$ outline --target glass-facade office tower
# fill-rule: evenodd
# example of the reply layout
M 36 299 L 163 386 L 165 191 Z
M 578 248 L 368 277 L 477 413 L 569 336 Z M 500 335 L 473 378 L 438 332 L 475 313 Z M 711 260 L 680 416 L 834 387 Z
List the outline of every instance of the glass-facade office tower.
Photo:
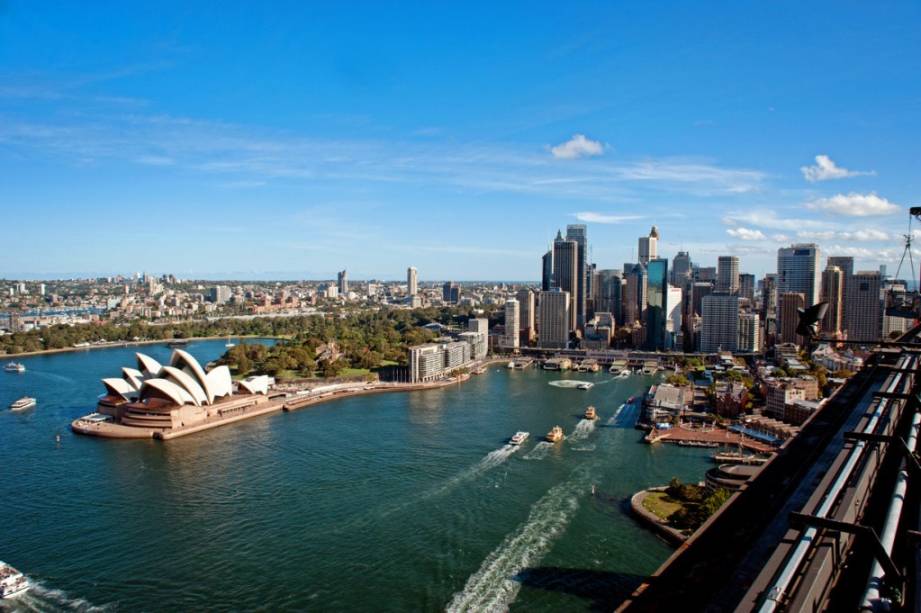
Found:
M 664 258 L 656 258 L 650 260 L 647 266 L 647 279 L 646 340 L 645 345 L 647 349 L 655 350 L 665 348 L 666 342 L 668 275 L 668 260 Z

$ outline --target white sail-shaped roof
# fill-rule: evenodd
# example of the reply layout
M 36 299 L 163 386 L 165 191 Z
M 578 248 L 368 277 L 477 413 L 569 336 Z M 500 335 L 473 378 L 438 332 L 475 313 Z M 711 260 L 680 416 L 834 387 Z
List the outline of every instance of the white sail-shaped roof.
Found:
M 210 387 L 207 375 L 204 370 L 198 362 L 192 355 L 185 351 L 177 348 L 173 353 L 171 359 L 171 365 L 185 371 L 197 380 L 199 384 L 206 394 L 207 404 L 212 404 L 216 395 Z
M 215 398 L 231 395 L 233 391 L 232 379 L 229 368 L 225 365 L 221 365 L 211 370 L 206 376 L 209 388 L 212 392 Z
M 103 378 L 102 382 L 106 389 L 109 395 L 121 397 L 125 400 L 129 400 L 136 390 L 125 379 L 119 378 Z
M 207 396 L 202 388 L 194 378 L 184 371 L 172 366 L 164 366 L 160 373 L 162 378 L 166 378 L 172 381 L 187 391 L 194 400 L 197 407 L 208 403 Z
M 136 356 L 138 368 L 145 376 L 152 377 L 156 377 L 162 367 L 158 361 L 149 356 L 138 352 Z
M 123 378 L 136 390 L 139 390 L 144 380 L 144 375 L 139 370 L 128 367 L 122 367 Z
M 178 405 L 191 404 L 195 404 L 195 401 L 189 393 L 180 386 L 170 380 L 159 378 L 155 378 L 146 380 L 143 385 L 140 394 L 142 400 L 146 398 L 150 389 L 155 389 L 167 397 Z
M 239 382 L 239 387 L 251 394 L 267 394 L 269 385 L 269 377 L 265 375 L 249 377 Z

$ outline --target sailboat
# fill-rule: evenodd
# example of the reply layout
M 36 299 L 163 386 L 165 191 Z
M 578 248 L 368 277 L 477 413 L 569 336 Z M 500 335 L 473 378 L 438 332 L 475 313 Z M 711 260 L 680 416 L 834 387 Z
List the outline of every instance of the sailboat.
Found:
M 225 344 L 225 348 L 231 348 L 235 346 L 235 343 L 232 342 L 230 336 L 227 337 L 227 341 Z

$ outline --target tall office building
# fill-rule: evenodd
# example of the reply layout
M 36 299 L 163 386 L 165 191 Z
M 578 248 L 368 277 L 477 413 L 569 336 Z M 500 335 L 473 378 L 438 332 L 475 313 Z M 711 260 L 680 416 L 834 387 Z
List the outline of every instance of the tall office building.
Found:
M 584 327 L 587 309 L 588 291 L 590 286 L 589 269 L 587 254 L 588 247 L 586 226 L 582 224 L 571 224 L 567 226 L 566 240 L 576 242 L 578 246 L 577 259 L 577 279 L 575 304 L 577 325 L 580 329 Z
M 559 231 L 553 245 L 554 286 L 567 293 L 572 301 L 569 311 L 570 319 L 569 329 L 574 331 L 577 327 L 577 309 L 576 300 L 578 293 L 578 268 L 579 246 L 575 240 L 565 240 Z
M 664 258 L 655 258 L 648 261 L 647 269 L 647 284 L 646 335 L 645 348 L 652 350 L 664 349 L 666 345 L 667 312 L 666 311 L 668 295 L 668 260 Z
M 626 281 L 623 304 L 623 325 L 631 325 L 636 322 L 640 322 L 645 319 L 646 299 L 647 288 L 646 269 L 644 265 L 640 264 L 633 264 L 625 276 Z
M 799 309 L 805 308 L 806 302 L 805 296 L 801 293 L 797 292 L 787 292 L 778 294 L 778 342 L 783 343 L 789 343 L 802 344 L 803 340 L 796 332 L 799 321 Z
M 842 291 L 841 327 L 842 331 L 846 333 L 847 317 L 848 280 L 854 275 L 854 258 L 850 256 L 830 256 L 827 260 L 827 267 L 837 267 L 841 269 L 843 276 L 841 293 Z
M 449 281 L 443 284 L 443 301 L 448 304 L 457 304 L 460 299 L 460 288 L 458 283 Z
M 504 333 L 502 337 L 502 346 L 507 349 L 517 350 L 520 345 L 519 339 L 520 317 L 520 307 L 519 302 L 515 299 L 509 299 L 505 302 L 504 311 L 505 316 L 504 325 Z
M 720 293 L 730 293 L 735 294 L 739 292 L 740 283 L 739 280 L 739 258 L 736 256 L 719 256 L 717 270 L 717 285 L 716 290 Z
M 683 318 L 682 314 L 683 294 L 682 288 L 669 285 L 667 289 L 666 300 L 666 319 L 665 342 L 665 348 L 670 350 L 676 348 L 680 349 L 679 336 L 683 329 Z
M 536 329 L 535 294 L 530 288 L 523 288 L 517 292 L 516 298 L 519 304 L 519 332 L 524 338 L 526 343 L 533 338 Z
M 539 346 L 545 348 L 567 348 L 569 339 L 571 316 L 571 298 L 568 292 L 555 288 L 548 291 L 542 291 L 539 296 L 538 339 Z
M 338 287 L 338 291 L 341 296 L 347 296 L 349 291 L 348 278 L 346 269 L 338 272 L 337 277 Z
M 418 273 L 416 267 L 409 267 L 407 270 L 407 291 L 408 295 L 412 296 L 416 296 L 418 293 Z
M 685 288 L 692 277 L 692 263 L 688 252 L 684 251 L 679 251 L 677 255 L 673 258 L 671 276 L 672 284 L 683 289 Z
M 828 304 L 827 310 L 821 326 L 823 334 L 836 335 L 842 331 L 844 294 L 843 295 L 844 279 L 844 273 L 838 266 L 829 266 L 822 274 L 821 300 Z
M 819 267 L 819 249 L 817 245 L 811 244 L 795 244 L 790 247 L 778 249 L 777 270 L 777 290 L 778 296 L 794 293 L 802 294 L 806 308 L 819 302 L 821 279 L 821 271 Z M 795 329 L 798 324 L 799 317 L 797 311 L 784 309 L 782 304 L 777 313 L 777 324 L 782 340 L 790 337 L 784 335 Z M 783 340 L 780 342 L 802 342 L 801 341 Z M 793 318 L 785 322 L 784 317 Z
M 865 342 L 871 342 L 879 340 L 881 332 L 882 308 L 881 279 L 879 271 L 861 271 L 852 275 L 847 284 L 847 295 L 845 303 L 846 324 L 848 339 Z
M 659 234 L 656 226 L 652 226 L 649 236 L 640 237 L 638 243 L 638 261 L 645 265 L 651 260 L 658 257 L 657 244 L 659 238 Z
M 774 273 L 769 273 L 765 275 L 762 284 L 762 298 L 761 309 L 762 319 L 767 319 L 769 314 L 773 316 L 776 312 L 777 306 L 777 275 Z
M 541 291 L 547 291 L 554 287 L 553 274 L 554 269 L 553 256 L 553 250 L 551 249 L 546 252 L 542 257 L 542 278 Z
M 710 294 L 703 297 L 701 302 L 702 314 L 702 327 L 700 335 L 700 351 L 704 353 L 714 353 L 720 351 L 737 351 L 739 336 L 739 298 L 736 294 Z
M 596 312 L 604 312 L 611 313 L 617 325 L 623 325 L 623 280 L 620 271 L 615 269 L 604 269 L 597 271 L 595 285 L 593 286 L 595 307 Z
M 739 275 L 739 292 L 740 296 L 747 299 L 751 305 L 754 303 L 755 287 L 755 275 L 748 273 L 743 273 Z
M 751 353 L 756 353 L 761 351 L 761 324 L 759 316 L 755 313 L 739 313 L 739 339 L 736 351 L 742 352 Z

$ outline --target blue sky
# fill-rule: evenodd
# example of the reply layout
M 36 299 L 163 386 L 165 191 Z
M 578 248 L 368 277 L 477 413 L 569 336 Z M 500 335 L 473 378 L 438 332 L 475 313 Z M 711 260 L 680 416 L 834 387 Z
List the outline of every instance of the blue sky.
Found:
M 740 254 L 743 270 L 760 274 L 774 269 L 778 245 L 818 241 L 825 255 L 855 255 L 858 268 L 897 267 L 910 204 L 921 204 L 921 5 L 915 2 L 629 3 L 205 3 L 48 3 L 0 0 L 0 225 L 5 246 L 0 276 L 149 271 L 195 276 L 325 278 L 346 267 L 353 278 L 399 278 L 414 264 L 423 279 L 537 279 L 541 254 L 560 226 L 588 222 L 593 258 L 601 267 L 618 267 L 633 256 L 637 238 L 656 223 L 664 256 L 686 249 L 695 261 L 712 266 L 719 254 Z

